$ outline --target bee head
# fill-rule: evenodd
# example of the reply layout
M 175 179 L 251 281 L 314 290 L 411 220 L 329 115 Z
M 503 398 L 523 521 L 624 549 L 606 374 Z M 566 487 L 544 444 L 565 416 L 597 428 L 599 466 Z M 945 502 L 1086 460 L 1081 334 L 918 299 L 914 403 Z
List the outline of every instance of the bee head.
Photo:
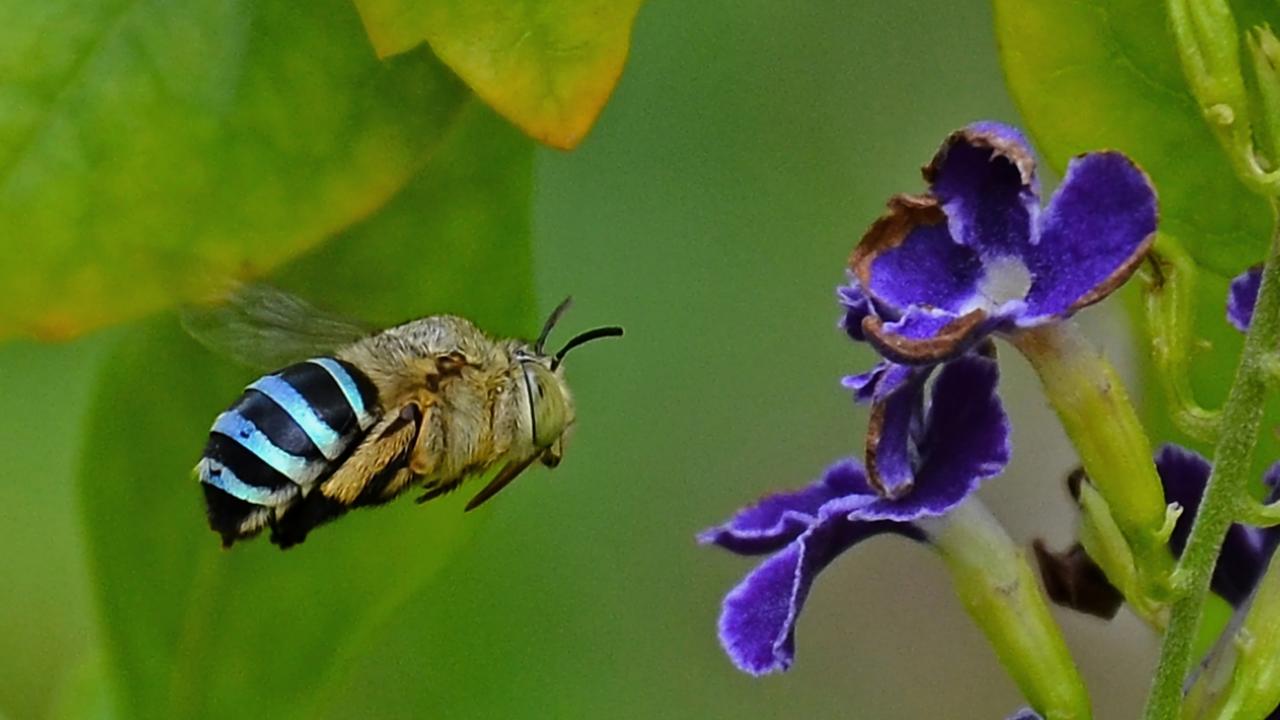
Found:
M 562 362 L 569 351 L 587 342 L 606 337 L 614 337 L 623 335 L 622 328 L 614 326 L 596 328 L 582 333 L 572 338 L 558 351 L 551 356 L 546 353 L 545 344 L 556 323 L 571 304 L 571 298 L 567 298 L 552 311 L 531 351 L 520 358 L 531 415 L 534 447 L 548 450 L 543 461 L 550 466 L 558 463 L 562 444 L 560 440 L 574 419 L 572 399 L 563 377 Z

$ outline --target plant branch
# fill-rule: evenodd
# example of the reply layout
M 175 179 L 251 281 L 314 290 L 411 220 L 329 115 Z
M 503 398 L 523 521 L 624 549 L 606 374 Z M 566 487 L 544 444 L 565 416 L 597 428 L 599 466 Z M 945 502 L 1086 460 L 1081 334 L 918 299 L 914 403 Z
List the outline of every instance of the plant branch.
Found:
M 1182 702 L 1182 685 L 1190 666 L 1192 647 L 1219 552 L 1228 527 L 1239 518 L 1247 493 L 1247 484 L 1261 420 L 1268 379 L 1265 359 L 1280 343 L 1280 232 L 1273 237 L 1264 268 L 1259 295 L 1245 344 L 1223 412 L 1223 429 L 1215 449 L 1212 472 L 1175 576 L 1175 598 L 1157 669 L 1144 716 L 1145 720 L 1173 720 L 1178 717 Z

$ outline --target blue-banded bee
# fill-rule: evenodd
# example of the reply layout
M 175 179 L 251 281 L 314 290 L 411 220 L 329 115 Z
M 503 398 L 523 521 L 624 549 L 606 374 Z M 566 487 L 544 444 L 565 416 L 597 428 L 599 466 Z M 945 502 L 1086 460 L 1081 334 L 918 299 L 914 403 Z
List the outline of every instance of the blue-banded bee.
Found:
M 253 363 L 316 355 L 259 378 L 215 421 L 195 473 L 203 489 L 210 527 L 221 535 L 224 548 L 269 528 L 271 542 L 283 549 L 302 542 L 310 530 L 355 508 L 385 504 L 420 481 L 424 490 L 419 503 L 455 490 L 466 478 L 500 467 L 495 476 L 465 507 L 469 511 L 495 495 L 537 459 L 550 468 L 558 465 L 575 418 L 573 400 L 563 376 L 563 359 L 570 350 L 588 341 L 623 334 L 620 327 L 601 327 L 576 336 L 552 355 L 543 346 L 569 301 L 554 309 L 535 342 L 491 338 L 465 318 L 447 315 L 425 317 L 378 332 L 320 311 L 292 295 L 261 286 L 248 286 L 219 308 L 189 311 L 183 320 L 189 332 L 206 344 Z

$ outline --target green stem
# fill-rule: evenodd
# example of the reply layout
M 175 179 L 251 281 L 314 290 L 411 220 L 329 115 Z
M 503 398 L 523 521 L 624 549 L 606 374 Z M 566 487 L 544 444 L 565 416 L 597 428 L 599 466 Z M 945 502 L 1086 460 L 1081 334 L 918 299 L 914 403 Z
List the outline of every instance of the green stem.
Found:
M 1020 548 L 1012 541 L 998 521 L 977 498 L 971 498 L 942 517 L 921 521 L 921 526 L 947 566 L 958 597 L 995 650 L 1001 662 L 1033 707 L 1048 720 L 1087 720 L 1091 717 L 1088 694 L 1063 638 L 1040 591 L 1037 579 Z
M 1139 418 L 1114 368 L 1093 347 L 1072 322 L 1066 321 L 1025 331 L 1012 337 L 1012 342 L 1029 360 L 1040 377 L 1046 393 L 1091 480 L 1104 499 L 1112 517 L 1132 549 L 1138 589 L 1143 597 L 1130 597 L 1137 605 L 1150 606 L 1168 600 L 1172 559 L 1166 544 L 1175 519 L 1165 502 L 1162 485 L 1154 465 L 1152 449 Z
M 1193 642 L 1208 591 L 1214 566 L 1227 530 L 1237 519 L 1243 506 L 1267 388 L 1267 371 L 1263 359 L 1280 344 L 1280 236 L 1279 232 L 1273 238 L 1263 273 L 1261 286 L 1252 322 L 1223 412 L 1223 423 L 1213 460 L 1213 469 L 1176 574 L 1176 594 L 1156 673 L 1144 716 L 1145 720 L 1173 720 L 1178 717 L 1182 702 L 1182 685 L 1190 666 Z
M 1207 409 L 1199 405 L 1190 384 L 1189 367 L 1193 348 L 1196 341 L 1193 324 L 1196 290 L 1197 271 L 1194 262 L 1173 237 L 1159 233 L 1151 257 L 1157 271 L 1148 284 L 1145 300 L 1147 328 L 1151 338 L 1151 354 L 1157 377 L 1163 387 L 1172 420 L 1179 429 L 1198 440 L 1208 443 L 1216 441 L 1221 418 L 1220 411 Z

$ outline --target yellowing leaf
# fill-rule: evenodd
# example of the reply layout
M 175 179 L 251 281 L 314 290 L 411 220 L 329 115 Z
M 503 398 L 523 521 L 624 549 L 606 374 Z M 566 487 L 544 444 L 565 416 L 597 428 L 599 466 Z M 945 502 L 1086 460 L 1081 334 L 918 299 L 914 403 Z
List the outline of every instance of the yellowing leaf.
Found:
M 424 41 L 486 102 L 529 135 L 555 148 L 572 149 L 585 137 L 606 102 L 621 73 L 628 50 L 630 30 L 642 0 L 355 0 L 370 38 L 381 58 L 407 51 Z
M 0 3 L 0 290 L 0 339 L 14 335 L 65 337 L 153 312 L 224 288 L 227 276 L 256 277 L 272 270 L 380 208 L 420 170 L 470 96 L 463 84 L 425 50 L 381 64 L 370 50 L 357 13 L 346 0 L 262 0 L 255 2 L 219 0 L 12 0 Z

